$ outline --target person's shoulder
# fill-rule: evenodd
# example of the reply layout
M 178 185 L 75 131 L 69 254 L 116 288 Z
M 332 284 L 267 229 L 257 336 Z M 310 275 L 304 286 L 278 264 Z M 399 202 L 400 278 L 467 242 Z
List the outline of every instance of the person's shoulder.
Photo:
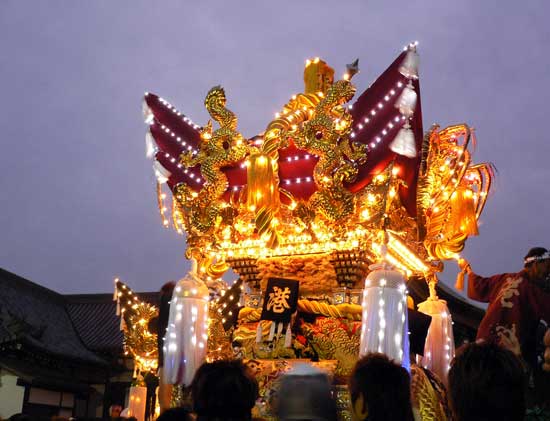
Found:
M 497 275 L 494 277 L 498 277 L 503 280 L 512 282 L 517 281 L 527 281 L 528 279 L 526 272 L 522 270 L 523 271 L 515 272 L 508 272 Z

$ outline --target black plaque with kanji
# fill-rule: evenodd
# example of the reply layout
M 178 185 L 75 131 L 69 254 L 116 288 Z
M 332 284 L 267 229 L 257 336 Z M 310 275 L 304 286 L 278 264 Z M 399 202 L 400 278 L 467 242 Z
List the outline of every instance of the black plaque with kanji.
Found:
M 291 279 L 279 278 L 268 278 L 266 291 L 264 296 L 261 319 L 264 320 L 270 320 L 279 323 L 279 322 L 286 323 L 290 322 L 292 314 L 296 312 L 297 308 L 299 289 L 299 281 Z

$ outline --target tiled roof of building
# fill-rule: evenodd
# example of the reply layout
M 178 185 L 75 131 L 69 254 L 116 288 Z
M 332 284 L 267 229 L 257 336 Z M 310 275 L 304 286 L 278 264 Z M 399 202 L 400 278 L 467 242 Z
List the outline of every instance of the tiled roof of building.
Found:
M 99 365 L 106 365 L 105 361 L 93 352 L 86 348 L 75 329 L 66 309 L 66 300 L 62 295 L 18 276 L 0 268 L 0 343 L 7 347 L 11 344 L 16 344 L 39 353 L 45 353 L 61 359 L 65 359 Z
M 65 295 L 67 306 L 67 310 L 77 331 L 85 345 L 91 350 L 98 352 L 120 355 L 122 351 L 123 339 L 123 335 L 120 329 L 120 318 L 116 314 L 116 302 L 112 300 L 112 294 L 82 294 L 78 295 Z M 149 293 L 136 293 L 141 300 L 157 305 L 159 298 L 159 293 L 155 292 Z

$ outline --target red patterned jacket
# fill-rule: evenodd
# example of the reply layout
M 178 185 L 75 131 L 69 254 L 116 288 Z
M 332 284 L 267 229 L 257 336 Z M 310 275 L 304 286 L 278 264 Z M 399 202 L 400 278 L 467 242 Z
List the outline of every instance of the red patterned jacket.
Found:
M 478 328 L 477 339 L 499 342 L 499 334 L 515 335 L 520 345 L 522 354 L 525 360 L 532 364 L 535 362 L 535 338 L 538 321 L 543 319 L 550 325 L 550 294 L 546 293 L 534 283 L 529 281 L 524 271 L 519 272 L 500 274 L 485 278 L 471 272 L 468 278 L 468 297 L 478 301 L 489 303 L 486 313 Z

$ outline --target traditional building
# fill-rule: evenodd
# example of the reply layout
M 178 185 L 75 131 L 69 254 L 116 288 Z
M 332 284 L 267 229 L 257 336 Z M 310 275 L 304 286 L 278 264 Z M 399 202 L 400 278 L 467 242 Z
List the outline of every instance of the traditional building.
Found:
M 35 417 L 64 416 L 74 416 L 93 419 L 107 416 L 109 406 L 114 403 L 124 405 L 128 388 L 132 379 L 132 361 L 124 356 L 122 344 L 123 336 L 119 329 L 120 322 L 111 294 L 62 295 L 0 268 L 0 418 L 7 418 L 16 413 L 23 412 Z M 140 294 L 141 299 L 155 303 L 158 299 L 156 293 Z

